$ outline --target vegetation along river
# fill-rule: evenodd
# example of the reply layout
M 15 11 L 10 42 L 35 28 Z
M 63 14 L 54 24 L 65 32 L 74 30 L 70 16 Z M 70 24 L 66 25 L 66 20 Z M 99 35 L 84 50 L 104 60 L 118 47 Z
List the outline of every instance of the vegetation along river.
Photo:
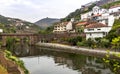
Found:
M 30 74 L 114 74 L 113 69 L 114 68 L 103 61 L 103 58 L 98 58 L 94 56 L 87 56 L 79 54 L 75 54 L 57 51 L 49 50 L 42 48 L 38 47 L 34 47 L 30 46 L 31 47 L 25 46 L 21 47 L 18 47 L 21 49 L 16 49 L 14 50 L 16 55 L 19 57 L 20 57 L 20 59 L 24 61 L 26 68 L 29 70 Z M 118 74 L 120 73 L 115 73 Z

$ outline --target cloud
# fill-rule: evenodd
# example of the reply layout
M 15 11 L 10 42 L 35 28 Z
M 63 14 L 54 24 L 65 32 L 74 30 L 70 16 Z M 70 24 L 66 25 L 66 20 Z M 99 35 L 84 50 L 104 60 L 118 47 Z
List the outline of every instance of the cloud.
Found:
M 90 0 L 85 0 L 85 2 L 80 0 L 0 0 L 0 14 L 10 17 L 18 18 L 29 21 L 34 22 L 45 17 L 61 18 L 65 17 L 66 16 L 71 12 L 72 12 L 78 8 L 82 7 L 80 6 L 86 3 L 90 2 Z

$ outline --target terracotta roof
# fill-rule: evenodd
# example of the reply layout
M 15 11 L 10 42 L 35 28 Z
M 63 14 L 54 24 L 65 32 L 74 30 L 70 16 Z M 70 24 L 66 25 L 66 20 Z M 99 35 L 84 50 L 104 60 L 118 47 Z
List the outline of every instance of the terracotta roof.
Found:
M 92 23 L 88 25 L 87 24 L 86 28 L 98 28 L 103 27 L 107 27 L 107 25 L 100 23 Z
M 97 14 L 93 15 L 93 17 L 100 16 L 102 15 L 100 14 Z
M 59 22 L 61 23 L 57 23 L 53 26 L 63 25 L 66 25 L 70 22 Z
M 83 22 L 79 22 L 75 25 L 78 26 L 85 25 L 89 22 L 84 21 Z
M 118 7 L 120 7 L 120 3 L 119 5 L 117 5 L 110 7 L 110 9 Z
M 63 22 L 59 24 L 66 25 L 70 22 Z

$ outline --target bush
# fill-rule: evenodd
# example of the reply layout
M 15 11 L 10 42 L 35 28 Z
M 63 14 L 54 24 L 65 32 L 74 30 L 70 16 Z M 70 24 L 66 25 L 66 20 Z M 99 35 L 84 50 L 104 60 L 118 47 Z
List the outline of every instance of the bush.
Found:
M 68 42 L 73 45 L 77 45 L 77 42 L 82 42 L 82 37 L 80 36 L 77 37 L 68 39 Z
M 115 49 L 120 49 L 120 36 L 118 37 L 117 37 L 111 40 L 113 41 L 111 43 L 113 44 L 112 48 Z
M 77 42 L 77 46 L 87 46 L 86 43 L 87 45 L 87 41 L 85 40 L 81 42 Z
M 91 47 L 95 44 L 94 39 L 93 41 L 90 37 L 86 42 L 86 45 L 89 47 Z
M 85 42 L 77 42 L 77 46 L 85 46 L 84 43 Z
M 105 47 L 106 48 L 110 47 L 110 41 L 108 39 L 104 38 L 102 39 L 101 40 L 101 44 L 100 42 L 101 45 L 100 46 L 104 48 Z

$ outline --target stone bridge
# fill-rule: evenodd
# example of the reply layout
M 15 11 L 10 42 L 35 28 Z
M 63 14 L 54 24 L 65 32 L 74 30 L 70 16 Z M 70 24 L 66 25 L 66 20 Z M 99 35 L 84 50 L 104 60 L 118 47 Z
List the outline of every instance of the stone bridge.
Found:
M 49 42 L 55 39 L 66 38 L 71 38 L 77 36 L 84 36 L 84 33 L 83 35 L 74 33 L 69 34 L 71 33 L 57 34 L 33 34 L 27 33 L 29 34 L 24 33 L 26 34 L 23 33 L 19 34 L 21 33 L 17 34 L 18 33 L 10 34 L 2 33 L 1 35 L 0 33 L 0 37 L 2 41 L 2 46 L 6 46 L 7 37 L 18 38 L 21 40 L 19 41 L 23 41 L 24 38 L 28 38 L 29 40 L 29 44 L 32 45 L 36 44 L 38 42 Z

